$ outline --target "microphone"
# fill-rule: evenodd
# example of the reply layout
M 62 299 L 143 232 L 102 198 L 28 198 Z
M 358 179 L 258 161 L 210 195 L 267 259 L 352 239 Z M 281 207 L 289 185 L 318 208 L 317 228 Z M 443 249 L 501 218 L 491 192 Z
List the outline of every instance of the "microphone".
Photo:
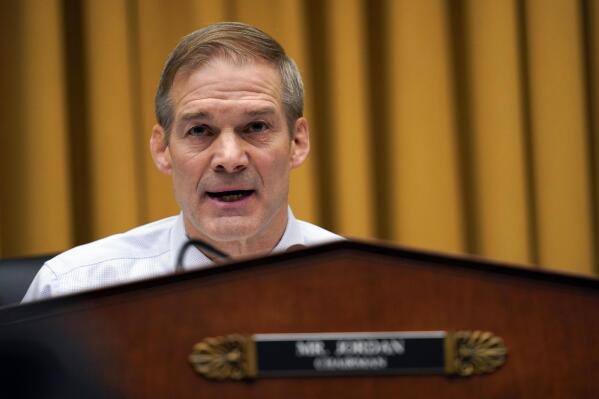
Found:
M 209 253 L 219 258 L 229 258 L 229 255 L 221 251 L 209 244 L 201 240 L 191 239 L 186 241 L 184 245 L 180 248 L 177 258 L 177 262 L 175 268 L 175 272 L 178 273 L 183 271 L 183 262 L 184 256 L 187 251 L 191 246 L 195 246 L 199 249 Z
M 307 248 L 307 246 L 302 244 L 296 244 L 291 246 L 284 252 L 291 252 L 299 250 L 306 248 Z

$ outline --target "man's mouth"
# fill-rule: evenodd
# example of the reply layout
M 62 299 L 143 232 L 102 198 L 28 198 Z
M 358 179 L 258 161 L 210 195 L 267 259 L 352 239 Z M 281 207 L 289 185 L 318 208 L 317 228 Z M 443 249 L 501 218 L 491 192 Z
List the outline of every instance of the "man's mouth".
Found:
M 239 201 L 252 195 L 256 190 L 230 190 L 232 191 L 208 192 L 207 193 L 208 197 L 219 201 L 226 202 L 232 202 Z

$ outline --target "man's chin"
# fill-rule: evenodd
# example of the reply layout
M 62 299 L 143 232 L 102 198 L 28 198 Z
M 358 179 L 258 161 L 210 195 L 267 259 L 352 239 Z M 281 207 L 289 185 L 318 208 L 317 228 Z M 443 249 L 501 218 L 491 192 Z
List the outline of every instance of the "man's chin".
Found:
M 203 233 L 213 241 L 216 242 L 230 242 L 250 239 L 258 234 L 258 225 L 253 218 L 245 216 L 231 216 L 229 217 L 220 217 L 210 221 L 206 225 Z

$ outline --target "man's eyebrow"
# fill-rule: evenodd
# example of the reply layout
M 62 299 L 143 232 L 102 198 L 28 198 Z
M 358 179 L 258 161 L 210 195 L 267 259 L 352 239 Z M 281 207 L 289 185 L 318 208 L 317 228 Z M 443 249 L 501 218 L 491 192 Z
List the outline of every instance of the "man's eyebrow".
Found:
M 210 114 L 206 112 L 195 112 L 191 113 L 186 113 L 181 116 L 181 120 L 186 121 L 202 119 L 211 119 L 211 114 Z
M 267 108 L 263 108 L 254 110 L 246 111 L 245 114 L 249 116 L 262 116 L 276 113 L 276 111 L 274 107 L 265 107 Z

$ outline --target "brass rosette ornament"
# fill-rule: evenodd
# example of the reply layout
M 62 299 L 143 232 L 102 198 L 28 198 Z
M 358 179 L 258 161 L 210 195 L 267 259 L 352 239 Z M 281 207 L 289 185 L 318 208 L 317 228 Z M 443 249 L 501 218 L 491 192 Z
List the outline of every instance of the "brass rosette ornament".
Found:
M 252 377 L 256 375 L 255 364 L 255 351 L 253 348 L 253 343 L 250 338 L 235 334 L 234 335 L 206 338 L 205 340 L 194 345 L 192 353 L 189 356 L 189 360 L 196 372 L 209 379 L 222 380 L 239 380 Z
M 489 332 L 477 331 L 459 331 L 449 335 L 446 341 L 447 347 L 447 373 L 467 377 L 467 376 L 490 373 L 496 370 L 504 364 L 507 356 L 507 350 L 501 338 L 496 336 Z

